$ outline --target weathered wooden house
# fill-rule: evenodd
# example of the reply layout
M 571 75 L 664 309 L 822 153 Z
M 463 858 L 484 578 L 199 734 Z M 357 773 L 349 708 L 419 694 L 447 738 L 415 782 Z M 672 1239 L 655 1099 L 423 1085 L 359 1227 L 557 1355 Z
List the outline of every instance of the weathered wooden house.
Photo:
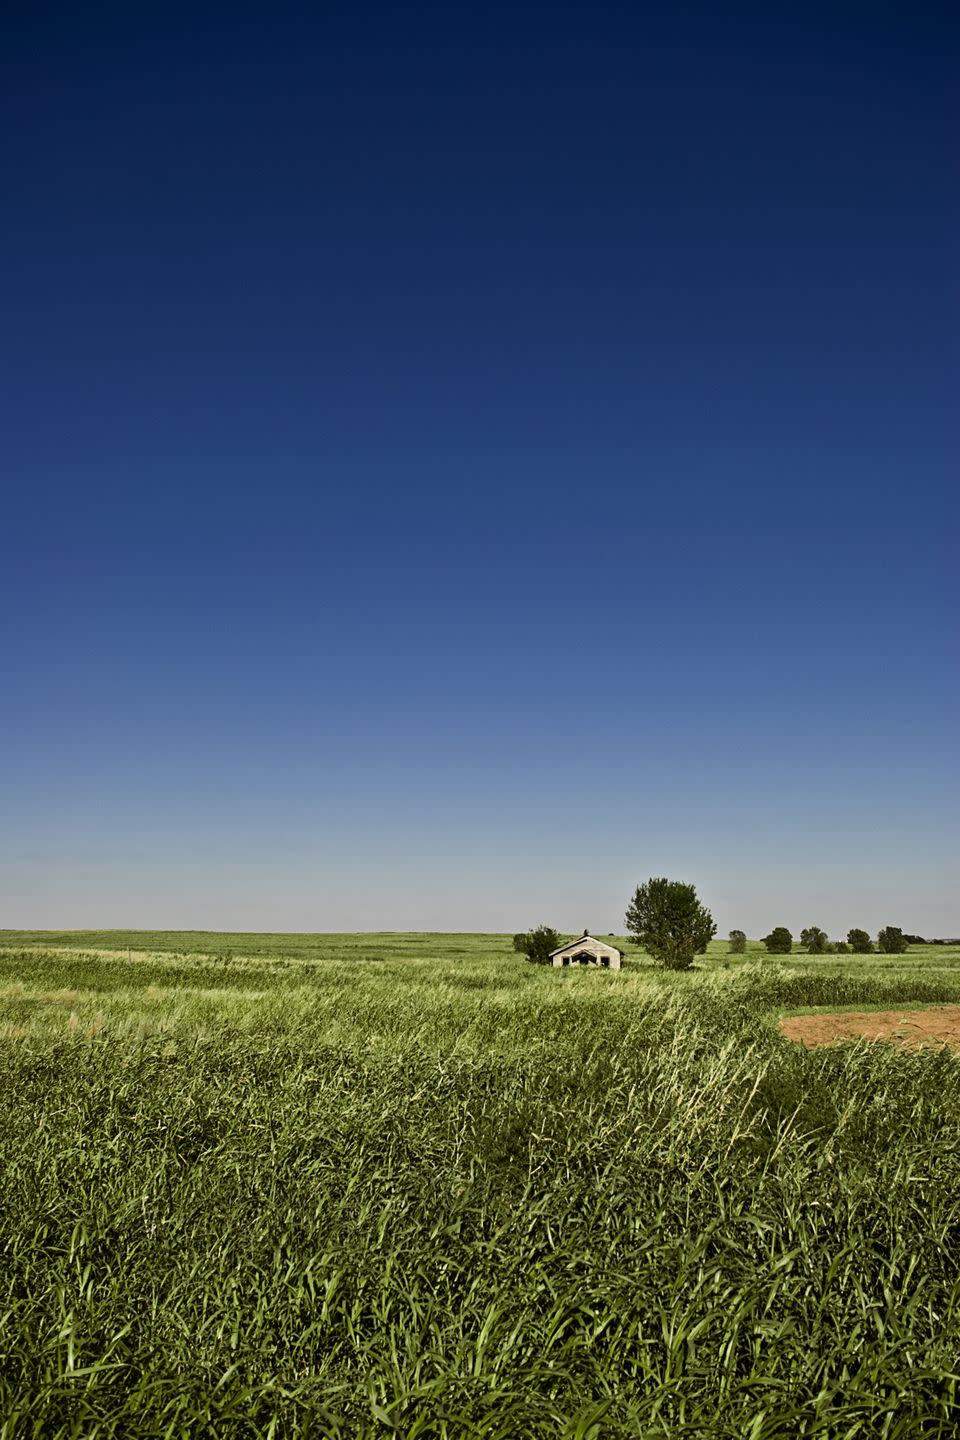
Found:
M 618 948 L 593 937 L 585 930 L 582 936 L 571 941 L 551 952 L 550 959 L 553 967 L 593 965 L 616 970 L 621 969 L 621 954 Z

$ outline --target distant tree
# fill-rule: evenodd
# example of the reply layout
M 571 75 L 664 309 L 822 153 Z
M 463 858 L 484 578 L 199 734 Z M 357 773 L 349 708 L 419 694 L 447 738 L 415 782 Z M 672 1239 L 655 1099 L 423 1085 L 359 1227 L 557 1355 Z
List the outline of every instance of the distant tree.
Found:
M 820 927 L 814 926 L 801 930 L 800 943 L 806 947 L 809 954 L 819 954 L 828 953 L 829 943 L 827 934 Z
M 928 943 L 922 936 L 907 933 L 903 937 L 908 946 L 911 945 L 925 945 Z
M 521 932 L 513 936 L 513 948 L 516 952 L 524 954 L 534 964 L 548 964 L 551 953 L 563 944 L 563 937 L 554 929 L 546 925 L 541 925 L 528 932 Z
M 791 953 L 793 940 L 791 932 L 785 927 L 781 926 L 774 928 L 767 936 L 763 937 L 763 941 L 769 953 L 786 954 Z
M 887 926 L 879 931 L 877 945 L 881 953 L 892 954 L 904 953 L 908 947 L 908 942 L 900 927 Z
M 636 941 L 667 969 L 683 970 L 692 967 L 695 954 L 704 953 L 717 928 L 711 913 L 699 902 L 694 885 L 653 877 L 637 888 L 626 912 L 626 928 Z
M 850 947 L 845 941 L 837 941 L 832 944 L 832 953 L 843 954 L 849 953 Z
M 746 935 L 742 930 L 737 929 L 729 931 L 729 954 L 744 954 L 746 950 Z
M 868 954 L 873 952 L 873 945 L 867 932 L 861 929 L 853 928 L 848 931 L 847 941 L 851 952 L 861 954 Z

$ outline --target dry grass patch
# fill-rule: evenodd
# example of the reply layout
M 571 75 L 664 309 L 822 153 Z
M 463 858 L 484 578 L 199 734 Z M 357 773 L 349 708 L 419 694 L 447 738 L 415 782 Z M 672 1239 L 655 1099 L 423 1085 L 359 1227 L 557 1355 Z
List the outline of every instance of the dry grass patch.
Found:
M 916 1010 L 895 1010 L 839 1013 L 786 1017 L 780 1021 L 781 1032 L 788 1038 L 809 1047 L 854 1040 L 889 1041 L 912 1048 L 947 1046 L 960 1049 L 960 1005 L 945 1005 Z

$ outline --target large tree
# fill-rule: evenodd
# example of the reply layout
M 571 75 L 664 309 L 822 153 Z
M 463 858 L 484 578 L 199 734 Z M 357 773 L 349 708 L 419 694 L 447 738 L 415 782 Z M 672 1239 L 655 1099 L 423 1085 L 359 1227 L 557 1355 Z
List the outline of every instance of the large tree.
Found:
M 652 878 L 637 888 L 626 912 L 626 929 L 647 952 L 668 969 L 683 970 L 692 967 L 695 955 L 704 952 L 717 927 L 710 912 L 700 903 L 694 885 L 662 878 Z
M 904 953 L 908 947 L 908 940 L 904 935 L 901 927 L 887 926 L 879 931 L 877 944 L 881 953 L 894 954 Z
M 806 946 L 808 953 L 813 954 L 822 954 L 828 952 L 829 945 L 827 933 L 819 926 L 813 926 L 802 929 L 800 939 L 801 944 Z
M 873 953 L 873 945 L 867 932 L 859 928 L 853 928 L 848 931 L 847 941 L 852 952 L 863 954 Z

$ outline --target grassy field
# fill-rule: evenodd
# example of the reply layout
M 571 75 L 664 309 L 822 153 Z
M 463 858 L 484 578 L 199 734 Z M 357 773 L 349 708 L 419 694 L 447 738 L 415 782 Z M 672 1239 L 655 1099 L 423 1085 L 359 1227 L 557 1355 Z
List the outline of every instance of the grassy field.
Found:
M 123 1437 L 541 1437 L 954 1437 L 960 1430 L 960 1056 L 857 1045 L 806 1053 L 777 1035 L 775 1014 L 819 1005 L 864 1007 L 960 1000 L 960 949 L 918 948 L 901 957 L 728 957 L 718 943 L 693 974 L 668 977 L 631 950 L 622 973 L 541 970 L 523 963 L 502 935 L 262 935 L 113 932 L 0 932 L 0 1068 L 4 1090 L 0 1217 L 0 1440 Z

